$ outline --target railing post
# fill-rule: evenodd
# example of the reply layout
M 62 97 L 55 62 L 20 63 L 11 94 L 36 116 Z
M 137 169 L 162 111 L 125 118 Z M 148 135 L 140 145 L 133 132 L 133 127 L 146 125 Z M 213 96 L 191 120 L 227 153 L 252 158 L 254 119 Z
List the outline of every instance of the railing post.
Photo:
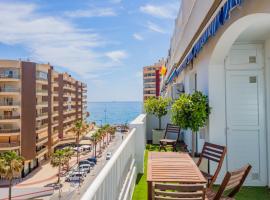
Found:
M 144 155 L 146 144 L 146 114 L 142 114 L 129 124 L 131 129 L 134 128 L 136 129 L 135 136 L 135 154 L 137 170 L 138 173 L 144 173 Z

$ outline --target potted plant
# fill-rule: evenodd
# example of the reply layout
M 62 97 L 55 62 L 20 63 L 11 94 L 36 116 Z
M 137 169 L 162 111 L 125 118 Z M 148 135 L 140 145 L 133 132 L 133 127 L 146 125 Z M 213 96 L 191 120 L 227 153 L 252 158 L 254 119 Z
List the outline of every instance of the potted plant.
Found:
M 172 106 L 172 122 L 177 125 L 181 127 L 183 129 L 191 129 L 192 133 L 192 156 L 196 155 L 195 154 L 195 143 L 196 141 L 195 134 L 200 128 L 204 127 L 208 119 L 210 112 L 210 108 L 208 104 L 208 97 L 201 92 L 197 91 L 195 93 L 191 94 L 183 94 L 176 100 Z
M 164 137 L 165 131 L 166 130 L 162 129 L 161 122 L 162 117 L 166 115 L 168 111 L 168 107 L 170 103 L 170 99 L 166 98 L 158 97 L 160 98 L 151 97 L 147 99 L 144 104 L 144 108 L 147 114 L 151 114 L 157 117 L 158 119 L 158 128 L 152 130 L 152 143 L 155 144 L 159 144 L 160 139 L 161 139 Z

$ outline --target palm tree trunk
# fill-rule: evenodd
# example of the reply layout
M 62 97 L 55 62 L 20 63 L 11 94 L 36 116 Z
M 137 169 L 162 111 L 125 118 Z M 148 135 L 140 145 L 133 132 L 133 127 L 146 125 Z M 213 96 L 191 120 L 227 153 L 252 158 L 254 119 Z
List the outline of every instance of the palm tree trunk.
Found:
M 94 155 L 96 159 L 96 150 L 97 145 L 96 142 L 94 148 L 95 146 L 95 152 L 94 153 L 95 155 Z
M 10 179 L 9 182 L 9 200 L 11 200 L 12 186 L 12 179 Z
M 59 165 L 58 170 L 58 179 L 57 183 L 60 183 L 60 177 L 61 165 Z

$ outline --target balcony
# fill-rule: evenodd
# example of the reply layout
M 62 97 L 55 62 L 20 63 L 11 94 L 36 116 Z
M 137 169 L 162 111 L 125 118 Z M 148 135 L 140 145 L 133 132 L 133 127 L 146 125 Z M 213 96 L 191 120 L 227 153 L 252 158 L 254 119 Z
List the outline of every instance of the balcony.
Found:
M 0 88 L 0 95 L 5 95 L 3 96 L 10 95 L 19 95 L 20 93 L 20 89 L 15 87 L 4 87 Z
M 9 82 L 14 81 L 19 81 L 20 80 L 20 76 L 17 74 L 6 74 L 0 73 L 0 81 L 2 82 L 6 82 L 11 81 Z
M 20 119 L 20 115 L 0 115 L 0 121 L 3 122 L 7 122 L 18 121 L 16 120 Z
M 42 156 L 48 152 L 48 147 L 47 146 L 39 149 L 36 149 L 36 151 L 37 157 L 41 157 Z
M 45 96 L 49 95 L 48 94 L 48 90 L 41 89 L 37 89 L 36 91 L 36 95 Z
M 1 128 L 0 126 L 0 135 L 3 136 L 18 135 L 20 134 L 20 129 L 18 128 Z
M 20 106 L 20 102 L 16 101 L 2 101 L 4 100 L 0 101 L 0 109 L 13 108 L 19 108 Z
M 44 124 L 42 125 L 37 125 L 36 128 L 36 133 L 40 133 L 48 130 L 48 124 Z
M 36 119 L 37 120 L 47 119 L 48 118 L 48 114 L 46 111 L 45 113 L 41 113 L 37 114 Z
M 4 143 L 0 142 L 0 151 L 3 150 L 13 150 L 21 148 L 20 147 L 20 143 L 18 142 L 9 142 L 11 143 L 7 142 L 2 142 Z
M 36 143 L 36 145 L 40 145 L 44 144 L 48 142 L 48 137 L 45 137 L 41 138 L 37 138 Z
M 40 107 L 38 108 L 44 107 L 48 107 L 48 102 L 40 101 L 36 103 L 36 107 Z

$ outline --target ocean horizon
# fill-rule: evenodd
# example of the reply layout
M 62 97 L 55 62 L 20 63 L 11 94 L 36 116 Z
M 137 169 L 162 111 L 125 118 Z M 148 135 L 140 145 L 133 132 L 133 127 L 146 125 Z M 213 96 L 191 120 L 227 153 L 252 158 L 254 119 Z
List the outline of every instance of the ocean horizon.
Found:
M 117 124 L 124 124 L 129 123 L 134 119 L 140 114 L 142 113 L 143 107 L 143 102 L 137 101 L 106 101 L 102 102 L 87 102 L 88 108 L 87 106 L 87 110 L 90 114 L 89 118 L 88 119 L 89 122 L 94 122 L 99 125 L 110 124 L 110 125 Z

